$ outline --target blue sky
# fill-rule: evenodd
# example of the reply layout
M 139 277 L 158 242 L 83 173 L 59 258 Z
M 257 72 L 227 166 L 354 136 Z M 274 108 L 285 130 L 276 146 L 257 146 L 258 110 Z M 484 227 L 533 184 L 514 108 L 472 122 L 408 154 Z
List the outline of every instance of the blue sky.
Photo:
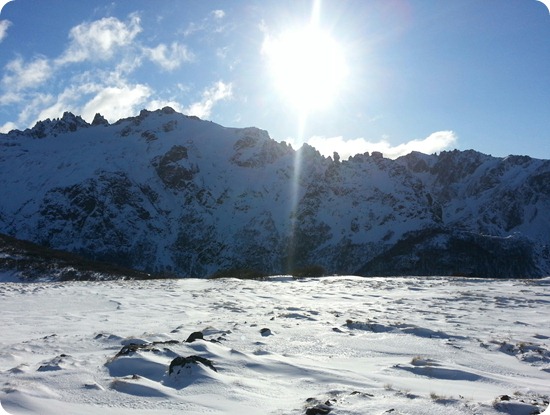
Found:
M 232 127 L 256 126 L 268 131 L 273 139 L 294 143 L 308 142 L 328 156 L 337 151 L 343 156 L 377 150 L 392 158 L 416 150 L 429 153 L 450 149 L 473 149 L 497 156 L 521 154 L 550 159 L 550 12 L 542 2 L 535 0 L 241 0 L 224 1 L 206 0 L 126 0 L 122 1 L 14 0 L 4 5 L 0 17 L 0 132 L 30 127 L 39 119 L 60 117 L 65 110 L 81 115 L 89 122 L 98 111 L 110 121 L 169 105 L 177 110 Z M 314 36 L 306 37 L 303 32 L 314 26 Z

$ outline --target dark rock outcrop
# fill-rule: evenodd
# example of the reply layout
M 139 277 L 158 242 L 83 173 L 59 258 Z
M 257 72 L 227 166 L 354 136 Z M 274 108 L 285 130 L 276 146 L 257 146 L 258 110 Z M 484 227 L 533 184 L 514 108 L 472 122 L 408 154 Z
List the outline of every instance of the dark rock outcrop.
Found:
M 96 113 L 92 122 L 91 125 L 94 126 L 104 125 L 105 126 L 109 125 L 108 121 L 99 113 Z
M 204 338 L 203 333 L 201 332 L 194 332 L 189 335 L 185 342 L 187 343 L 191 343 L 197 340 L 203 340 Z
M 181 369 L 189 366 L 201 364 L 217 373 L 217 370 L 214 366 L 212 361 L 206 358 L 199 356 L 193 355 L 188 357 L 178 356 L 172 360 L 169 366 L 169 375 L 173 374 L 177 374 L 181 373 Z

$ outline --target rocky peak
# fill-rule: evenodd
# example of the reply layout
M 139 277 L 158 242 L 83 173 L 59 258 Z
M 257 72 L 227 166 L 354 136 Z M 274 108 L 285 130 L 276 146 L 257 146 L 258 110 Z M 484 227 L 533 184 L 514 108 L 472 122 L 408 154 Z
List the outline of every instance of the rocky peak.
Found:
M 164 114 L 170 115 L 171 114 L 175 114 L 176 112 L 173 108 L 169 106 L 166 106 L 161 109 L 161 112 Z
M 288 154 L 293 151 L 284 143 L 280 143 L 270 138 L 267 131 L 252 127 L 248 127 L 241 130 L 236 130 L 241 137 L 234 143 L 233 148 L 235 152 L 229 161 L 241 167 L 261 167 L 273 163 L 280 158 Z
M 461 181 L 466 177 L 473 174 L 477 168 L 491 157 L 472 150 L 460 151 L 454 150 L 452 151 L 445 151 L 441 152 L 436 163 L 431 170 L 431 173 L 437 177 L 437 181 L 443 185 L 447 185 Z
M 92 126 L 105 125 L 105 126 L 109 125 L 108 121 L 99 113 L 96 113 L 93 120 L 91 124 Z
M 62 118 L 58 120 L 55 124 L 54 128 L 55 132 L 64 133 L 69 132 L 73 132 L 80 128 L 86 128 L 90 126 L 85 120 L 80 117 L 82 116 L 76 116 L 69 112 L 64 112 Z
M 62 134 L 73 132 L 81 128 L 87 128 L 91 125 L 79 116 L 76 116 L 70 112 L 64 112 L 62 117 L 53 120 L 47 119 L 43 121 L 38 121 L 32 129 L 24 131 L 32 137 L 39 139 L 49 136 L 53 136 L 55 137 Z
M 397 160 L 398 162 L 403 164 L 412 171 L 417 173 L 421 173 L 428 172 L 437 160 L 437 156 L 424 154 L 416 151 L 413 151 L 407 155 L 399 157 Z

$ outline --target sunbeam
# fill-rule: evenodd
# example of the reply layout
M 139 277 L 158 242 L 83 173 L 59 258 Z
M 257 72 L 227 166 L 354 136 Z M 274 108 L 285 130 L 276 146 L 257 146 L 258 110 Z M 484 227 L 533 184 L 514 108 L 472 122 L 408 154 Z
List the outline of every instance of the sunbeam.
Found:
M 303 152 L 302 149 L 296 149 L 294 156 L 294 161 L 293 176 L 291 181 L 290 198 L 291 202 L 289 215 L 290 219 L 290 236 L 287 269 L 290 273 L 295 266 L 295 247 L 296 241 L 295 236 L 298 206 L 300 198 L 300 181 L 302 166 L 302 156 Z M 299 142 L 304 143 L 304 133 L 307 117 L 305 113 L 299 115 L 298 124 L 298 136 Z
M 296 110 L 297 116 L 297 142 L 299 146 L 306 142 L 305 132 L 309 117 L 316 111 L 329 107 L 334 101 L 342 86 L 348 72 L 343 48 L 337 43 L 327 30 L 323 28 L 320 21 L 321 9 L 321 0 L 315 0 L 312 6 L 309 24 L 305 27 L 293 28 L 282 33 L 279 37 L 267 39 L 263 46 L 264 53 L 268 56 L 270 69 L 276 89 L 290 106 Z M 302 171 L 302 150 L 296 149 L 290 192 L 290 236 L 287 268 L 290 272 L 295 265 L 297 212 L 300 201 L 300 178 Z

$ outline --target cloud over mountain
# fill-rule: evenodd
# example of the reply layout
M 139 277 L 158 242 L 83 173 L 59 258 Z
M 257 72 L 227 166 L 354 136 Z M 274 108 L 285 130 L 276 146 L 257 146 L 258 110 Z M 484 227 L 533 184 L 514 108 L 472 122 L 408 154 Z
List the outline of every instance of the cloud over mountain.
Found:
M 16 121 L 10 121 L 0 127 L 1 132 L 32 125 L 42 119 L 60 117 L 66 109 L 81 114 L 90 122 L 97 112 L 106 113 L 111 121 L 134 114 L 140 107 L 162 103 L 171 103 L 179 109 L 184 108 L 170 95 L 165 95 L 146 84 L 133 81 L 134 74 L 149 62 L 167 72 L 171 72 L 194 60 L 194 52 L 182 42 L 161 43 L 151 46 L 145 45 L 139 37 L 144 30 L 138 13 L 131 13 L 125 21 L 114 17 L 107 17 L 79 24 L 71 28 L 68 34 L 68 44 L 59 56 L 37 56 L 26 62 L 20 55 L 7 62 L 2 80 L 2 90 L 0 96 L 0 105 L 18 104 L 23 106 Z M 232 84 L 220 80 L 206 87 L 198 100 L 189 104 L 187 110 L 191 114 L 208 118 L 217 102 L 231 97 Z M 49 90 L 48 83 L 53 80 L 58 81 L 62 79 L 66 87 L 57 93 Z M 3 37 L 10 24 L 6 19 L 0 25 L 0 33 Z M 217 20 L 223 19 L 223 11 L 219 10 L 211 15 Z M 91 65 L 87 70 L 80 67 L 84 63 Z
M 342 137 L 325 137 L 315 136 L 308 139 L 307 143 L 317 149 L 322 154 L 328 157 L 333 155 L 333 152 L 337 152 L 341 158 L 346 159 L 357 154 L 376 151 L 383 153 L 385 157 L 393 159 L 406 155 L 413 151 L 417 151 L 429 154 L 435 153 L 455 147 L 458 139 L 454 132 L 450 131 L 438 131 L 425 138 L 413 140 L 397 145 L 393 145 L 386 139 L 374 142 L 363 138 L 351 139 L 346 140 Z M 291 139 L 289 141 L 296 147 L 302 145 Z

